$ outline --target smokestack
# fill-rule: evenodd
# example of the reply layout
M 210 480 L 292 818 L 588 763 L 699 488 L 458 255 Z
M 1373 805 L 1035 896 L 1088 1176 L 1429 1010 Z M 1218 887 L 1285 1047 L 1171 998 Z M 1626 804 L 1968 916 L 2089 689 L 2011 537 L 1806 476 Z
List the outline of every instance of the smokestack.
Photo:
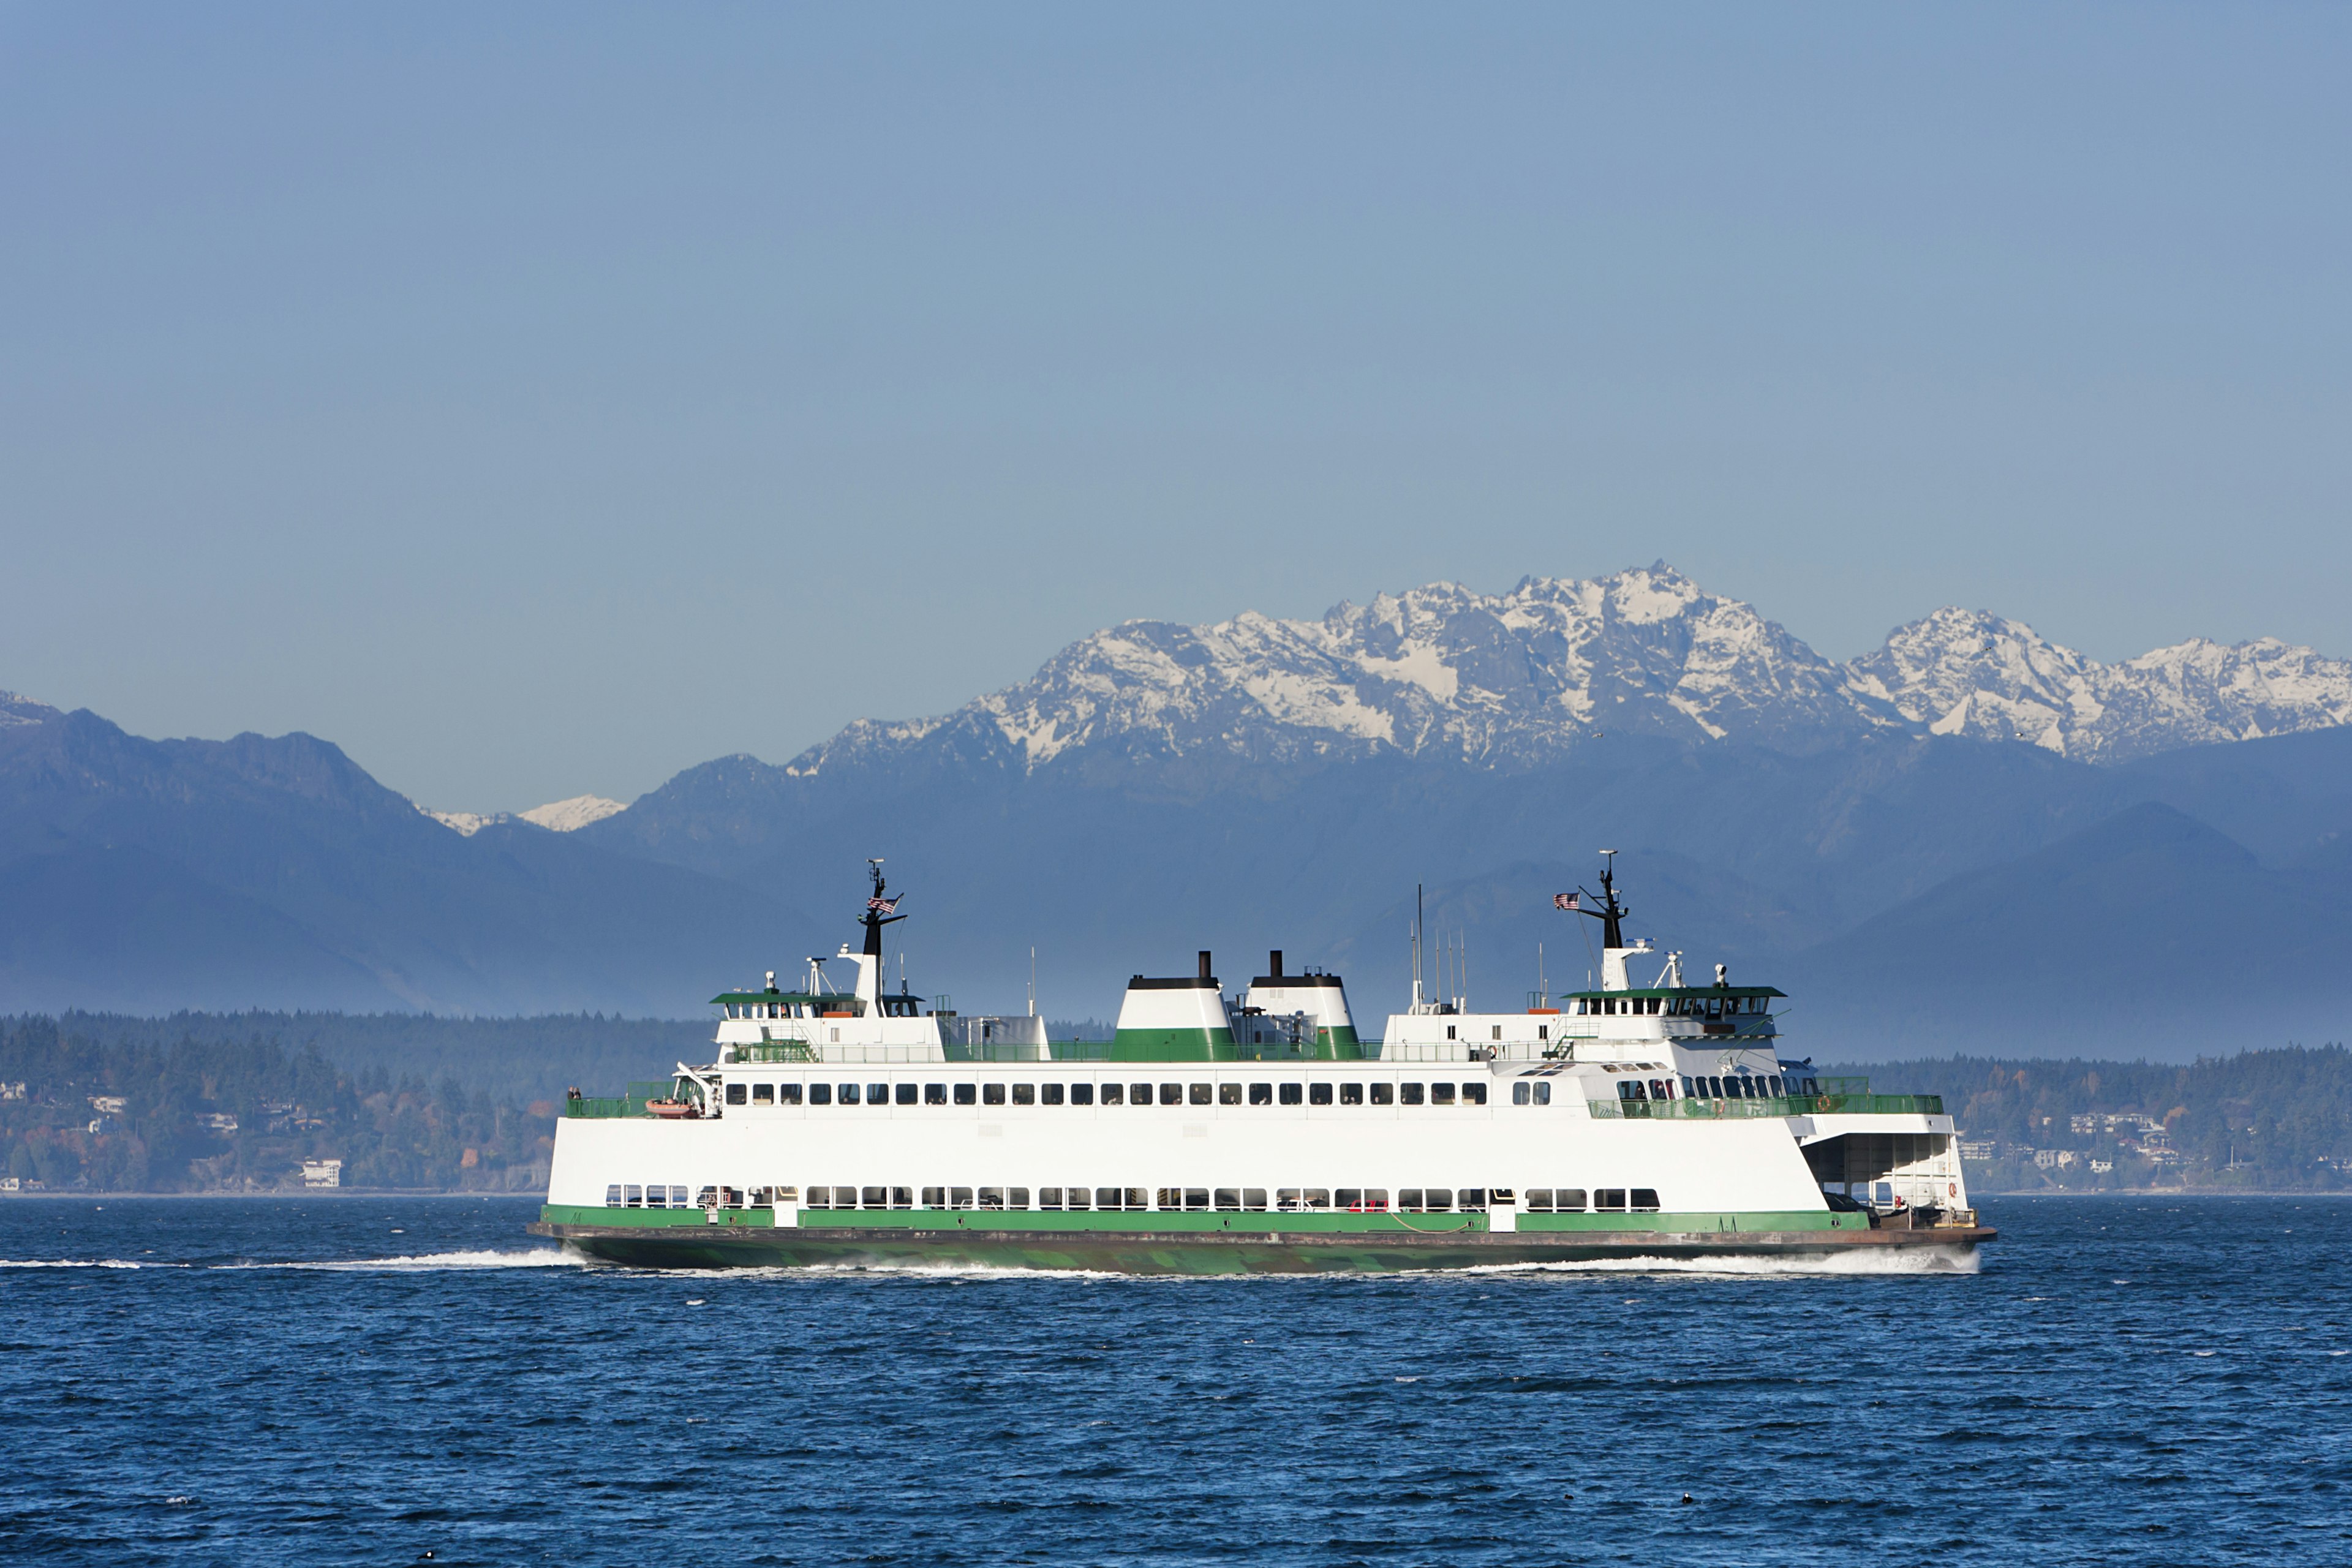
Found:
M 1269 953 L 1269 965 L 1268 973 L 1270 978 L 1278 980 L 1284 977 L 1283 962 L 1283 953 L 1281 950 L 1271 950 Z
M 1203 981 L 1209 981 L 1213 979 L 1211 951 L 1202 950 L 1198 952 L 1198 977 Z

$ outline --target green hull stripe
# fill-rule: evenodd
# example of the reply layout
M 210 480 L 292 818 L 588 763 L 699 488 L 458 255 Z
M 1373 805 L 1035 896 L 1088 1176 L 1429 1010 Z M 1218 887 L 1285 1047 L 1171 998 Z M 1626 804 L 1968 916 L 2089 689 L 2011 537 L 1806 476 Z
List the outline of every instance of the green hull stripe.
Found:
M 803 1209 L 800 1230 L 849 1229 L 891 1230 L 950 1238 L 961 1231 L 1118 1234 L 1187 1232 L 1304 1236 L 1492 1235 L 1484 1214 L 1269 1213 L 1221 1211 L 1063 1211 Z M 1662 1231 L 1678 1235 L 1869 1229 L 1866 1215 L 1808 1210 L 1725 1213 L 1528 1214 L 1518 1216 L 1518 1235 Z M 715 1222 L 699 1209 L 635 1209 L 547 1205 L 541 1218 L 551 1225 L 653 1230 L 742 1228 L 777 1235 L 770 1209 L 719 1210 Z

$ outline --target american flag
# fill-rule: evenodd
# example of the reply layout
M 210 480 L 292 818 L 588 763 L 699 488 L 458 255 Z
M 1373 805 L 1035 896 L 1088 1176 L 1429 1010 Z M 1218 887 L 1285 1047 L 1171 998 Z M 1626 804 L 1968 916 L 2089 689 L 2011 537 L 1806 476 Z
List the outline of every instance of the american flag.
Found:
M 896 905 L 903 895 L 885 899 L 878 897 L 869 898 L 868 906 L 869 910 L 887 914 L 894 913 Z
M 1575 894 L 1560 893 L 1555 895 L 1554 901 L 1555 908 L 1561 910 L 1574 911 L 1580 910 L 1579 896 Z

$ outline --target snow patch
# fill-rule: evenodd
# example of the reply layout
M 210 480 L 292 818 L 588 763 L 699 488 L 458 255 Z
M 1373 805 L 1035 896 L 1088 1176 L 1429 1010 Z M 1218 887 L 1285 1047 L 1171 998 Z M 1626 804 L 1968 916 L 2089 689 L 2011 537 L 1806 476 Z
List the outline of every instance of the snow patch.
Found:
M 520 819 L 553 832 L 572 832 L 625 811 L 626 803 L 590 795 L 583 795 L 541 805 L 520 813 Z

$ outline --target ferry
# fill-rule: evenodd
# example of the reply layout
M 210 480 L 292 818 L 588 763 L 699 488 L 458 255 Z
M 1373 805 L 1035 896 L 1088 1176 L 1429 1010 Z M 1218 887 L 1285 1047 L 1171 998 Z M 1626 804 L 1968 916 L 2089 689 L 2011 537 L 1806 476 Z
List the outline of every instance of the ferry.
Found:
M 1340 976 L 1268 957 L 1265 971 L 1230 996 L 1203 951 L 1191 974 L 1131 978 L 1109 1042 L 1051 1041 L 1032 997 L 1029 1015 L 974 1016 L 885 981 L 885 931 L 903 916 L 876 859 L 859 948 L 810 962 L 797 986 L 765 984 L 719 994 L 714 1058 L 604 1100 L 569 1091 L 555 1142 L 547 1201 L 532 1231 L 600 1260 L 646 1267 L 956 1265 L 1150 1274 L 1415 1270 L 1642 1259 L 1891 1258 L 1957 1261 L 1995 1236 L 1969 1205 L 1952 1120 L 1937 1097 L 1873 1093 L 1864 1079 L 1827 1076 L 1783 1051 L 1774 986 L 1686 983 L 1681 954 L 1627 939 L 1613 862 L 1604 851 L 1599 893 L 1560 894 L 1558 908 L 1600 925 L 1599 985 L 1501 1013 L 1425 993 L 1417 920 L 1411 1000 L 1374 1041 L 1359 1037 Z

